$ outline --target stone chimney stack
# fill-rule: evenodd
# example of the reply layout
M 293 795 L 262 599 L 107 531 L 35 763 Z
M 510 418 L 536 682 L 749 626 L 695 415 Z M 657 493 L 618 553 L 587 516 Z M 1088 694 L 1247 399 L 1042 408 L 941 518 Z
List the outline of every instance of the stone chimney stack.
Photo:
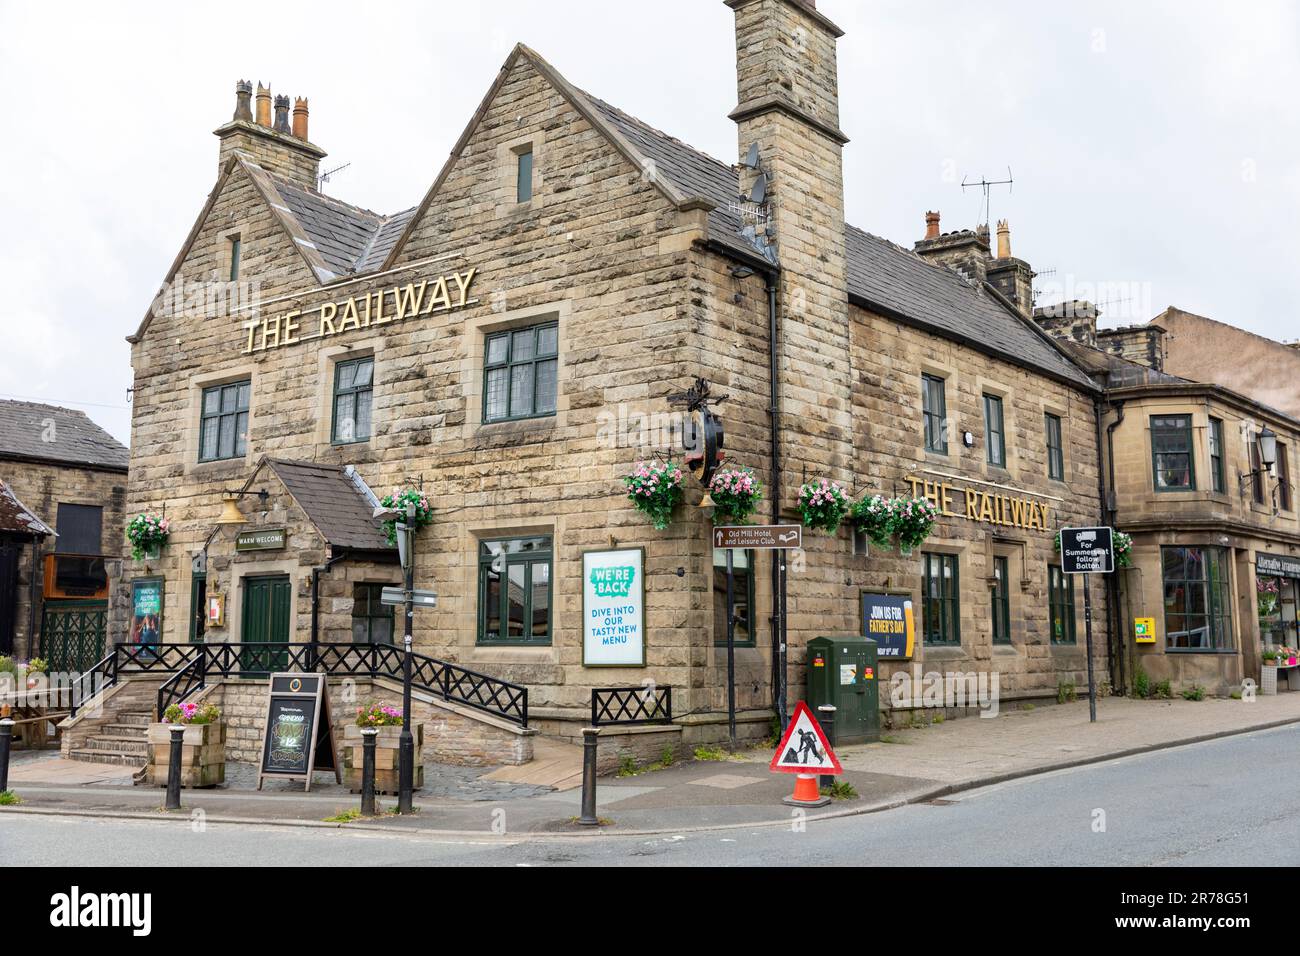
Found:
M 1020 312 L 1027 317 L 1034 316 L 1033 289 L 1034 272 L 1028 263 L 1011 255 L 1011 239 L 1008 219 L 997 222 L 997 258 L 990 261 L 987 266 L 987 279 L 1001 294 L 1014 303 Z
M 1097 321 L 1100 313 L 1091 303 L 1079 300 L 1071 300 L 1036 309 L 1032 313 L 1033 320 L 1042 330 L 1059 339 L 1092 348 L 1099 348 L 1098 340 Z
M 852 481 L 853 437 L 849 318 L 842 151 L 848 140 L 839 127 L 837 42 L 844 32 L 816 8 L 815 0 L 723 0 L 735 15 L 738 104 L 729 116 L 738 126 L 739 155 L 748 158 L 753 145 L 758 149 L 758 170 L 740 165 L 741 194 L 750 196 L 756 178 L 766 176 L 766 213 L 781 268 L 778 291 L 779 429 L 784 457 L 792 462 L 791 449 L 797 440 L 808 472 L 844 481 Z M 779 491 L 778 505 L 792 507 L 798 481 L 787 480 Z
M 316 189 L 320 162 L 327 154 L 308 140 L 308 111 L 306 98 L 299 98 L 294 110 L 292 129 L 289 120 L 290 98 L 284 95 L 274 97 L 274 120 L 272 116 L 272 95 L 269 87 L 258 82 L 255 115 L 250 109 L 252 84 L 242 79 L 236 86 L 236 108 L 233 118 L 214 132 L 220 140 L 219 159 L 219 173 L 224 171 L 231 157 L 238 154 L 268 171 L 284 177 L 308 188 Z
M 944 234 L 939 231 L 940 216 L 938 212 L 926 212 L 926 237 L 914 244 L 914 251 L 924 258 L 937 264 L 946 266 L 958 272 L 972 282 L 983 282 L 987 277 L 988 263 L 991 257 L 989 249 L 987 229 L 958 231 Z

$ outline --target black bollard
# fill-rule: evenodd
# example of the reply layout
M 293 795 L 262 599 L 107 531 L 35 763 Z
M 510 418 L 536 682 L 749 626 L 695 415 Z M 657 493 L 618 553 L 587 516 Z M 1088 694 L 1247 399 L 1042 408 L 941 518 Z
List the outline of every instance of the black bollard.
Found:
M 181 810 L 180 792 L 181 786 L 181 777 L 182 743 L 184 730 L 184 726 L 174 725 L 170 728 L 170 743 L 165 810 Z
M 829 743 L 833 749 L 836 743 L 834 726 L 836 709 L 835 705 L 818 705 L 818 719 Z M 835 775 L 822 774 L 819 780 L 819 786 L 825 788 L 832 787 L 835 781 Z
M 596 826 L 599 822 L 596 813 L 596 791 L 597 749 L 599 728 L 589 727 L 582 730 L 584 738 L 582 796 L 581 815 L 578 821 L 581 826 Z
M 0 793 L 8 790 L 8 774 L 12 735 L 14 721 L 8 718 L 0 719 Z
M 375 779 L 376 740 L 378 732 L 377 728 L 363 728 L 361 732 L 363 739 L 363 756 L 361 802 L 361 813 L 365 816 L 376 816 Z

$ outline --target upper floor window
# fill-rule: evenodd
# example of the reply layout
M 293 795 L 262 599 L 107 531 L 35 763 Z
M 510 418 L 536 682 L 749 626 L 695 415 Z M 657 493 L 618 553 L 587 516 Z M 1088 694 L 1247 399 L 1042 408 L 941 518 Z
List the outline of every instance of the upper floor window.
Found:
M 1224 457 L 1223 423 L 1221 419 L 1210 417 L 1209 421 L 1208 440 L 1212 488 L 1215 493 L 1226 493 L 1226 475 Z
M 1075 644 L 1076 640 L 1073 580 L 1072 576 L 1064 574 L 1061 567 L 1056 565 L 1048 565 L 1048 572 L 1050 640 L 1052 644 Z
M 240 262 L 242 247 L 241 239 L 239 235 L 234 235 L 229 238 L 229 270 L 228 277 L 230 282 L 236 282 L 239 277 Z
M 1006 466 L 1006 456 L 1004 430 L 1003 404 L 1002 397 L 984 394 L 984 407 L 986 432 L 987 462 L 997 466 Z
M 551 598 L 550 577 L 552 557 L 552 539 L 548 536 L 530 538 L 486 541 L 480 542 L 479 567 L 479 608 L 478 643 L 529 644 L 550 644 Z
M 1050 413 L 1045 413 L 1045 429 L 1049 479 L 1064 480 L 1064 457 L 1062 435 L 1062 425 L 1060 416 Z
M 489 422 L 551 415 L 555 413 L 557 400 L 558 338 L 558 324 L 550 323 L 491 335 L 487 338 L 484 389 L 484 421 Z
M 251 381 L 247 380 L 203 389 L 202 395 L 199 460 L 203 462 L 236 458 L 245 456 L 248 427 Z
M 1150 422 L 1153 462 L 1154 485 L 1156 490 L 1195 490 L 1192 431 L 1192 420 L 1190 415 L 1160 415 L 1151 417 Z
M 1276 473 L 1278 485 L 1279 505 L 1282 511 L 1292 511 L 1292 496 L 1289 481 L 1289 469 L 1288 450 L 1285 444 L 1278 442 L 1276 446 L 1277 461 L 1276 466 Z
M 336 366 L 333 398 L 332 443 L 362 442 L 370 439 L 372 432 L 372 412 L 374 357 L 368 356 L 358 359 L 338 362 Z
M 925 450 L 946 455 L 948 451 L 947 437 L 945 379 L 927 374 L 923 377 L 923 410 Z
M 522 148 L 516 153 L 517 163 L 517 171 L 516 186 L 518 203 L 526 203 L 531 201 L 533 197 L 533 164 L 534 156 L 531 144 Z
M 1252 497 L 1255 503 L 1261 505 L 1265 504 L 1265 479 L 1257 434 L 1249 443 L 1249 462 L 1251 471 Z

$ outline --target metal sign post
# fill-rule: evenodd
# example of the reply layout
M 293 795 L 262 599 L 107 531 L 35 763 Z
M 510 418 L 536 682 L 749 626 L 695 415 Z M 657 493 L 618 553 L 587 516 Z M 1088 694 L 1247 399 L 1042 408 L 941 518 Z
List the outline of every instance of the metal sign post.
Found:
M 409 814 L 412 810 L 414 767 L 414 746 L 411 724 L 413 618 L 414 614 L 413 559 L 414 533 L 414 503 L 408 503 L 406 509 L 406 522 L 398 527 L 399 536 L 405 539 L 406 545 L 403 555 L 405 600 L 404 613 L 405 624 L 403 666 L 403 722 L 399 745 L 399 791 L 398 814 Z
M 1092 613 L 1089 582 L 1089 573 L 1113 573 L 1115 564 L 1113 530 L 1108 527 L 1065 528 L 1060 531 L 1061 543 L 1062 573 L 1082 575 L 1083 581 L 1086 649 L 1089 692 L 1090 722 L 1096 722 L 1096 693 L 1094 671 L 1092 629 Z
M 717 526 L 712 530 L 714 548 L 727 550 L 727 623 L 728 645 L 728 699 L 730 739 L 733 750 L 736 742 L 735 722 L 734 642 L 733 549 L 758 550 L 774 550 L 778 569 L 779 611 L 774 622 L 779 638 L 779 646 L 776 650 L 779 666 L 776 693 L 778 715 L 784 733 L 788 723 L 786 710 L 787 658 L 787 624 L 786 551 L 802 547 L 802 526 L 797 524 L 785 525 L 763 525 Z

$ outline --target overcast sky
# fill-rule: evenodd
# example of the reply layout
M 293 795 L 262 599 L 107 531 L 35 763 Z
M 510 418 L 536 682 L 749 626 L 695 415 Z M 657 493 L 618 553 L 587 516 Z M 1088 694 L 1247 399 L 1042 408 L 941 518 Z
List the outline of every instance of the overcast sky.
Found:
M 129 438 L 129 350 L 123 338 L 134 330 L 216 179 L 218 142 L 210 132 L 232 116 L 236 79 L 269 82 L 275 93 L 310 96 L 312 140 L 329 152 L 324 168 L 351 163 L 324 191 L 383 213 L 417 204 L 516 40 L 533 46 L 575 84 L 726 162 L 736 159 L 733 14 L 718 0 L 479 0 L 475 3 L 73 3 L 0 1 L 0 84 L 7 103 L 0 171 L 0 259 L 4 277 L 0 394 L 81 407 L 123 441 Z M 962 178 L 1004 179 L 1010 166 L 1016 184 L 992 190 L 992 218 L 1010 218 L 1014 253 L 1041 271 L 1042 302 L 1070 294 L 1099 301 L 1112 324 L 1146 321 L 1170 303 L 1280 339 L 1300 338 L 1294 305 L 1300 283 L 1300 109 L 1300 5 L 1286 2 L 961 2 L 957 0 L 821 0 L 819 8 L 847 31 L 839 46 L 848 217 L 855 225 L 908 245 L 923 233 L 925 209 L 941 209 L 945 231 L 981 221 L 982 192 L 961 187 Z

